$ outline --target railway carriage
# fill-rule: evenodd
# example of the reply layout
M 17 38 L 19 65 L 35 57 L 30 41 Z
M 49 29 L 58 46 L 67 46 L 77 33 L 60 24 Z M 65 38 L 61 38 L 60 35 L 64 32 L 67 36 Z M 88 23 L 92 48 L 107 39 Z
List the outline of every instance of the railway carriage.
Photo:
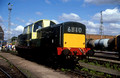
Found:
M 70 59 L 72 58 L 77 59 L 83 57 L 81 56 L 86 56 L 86 54 L 91 52 L 90 48 L 86 48 L 85 41 L 86 43 L 86 29 L 85 25 L 82 24 L 77 22 L 67 22 L 59 24 L 55 24 L 55 23 L 49 20 L 42 20 L 38 21 L 33 24 L 29 25 L 24 28 L 24 30 L 23 34 L 19 35 L 18 38 L 18 46 L 17 44 L 16 48 L 19 54 L 29 54 L 36 57 L 40 58 L 44 58 L 44 60 L 49 60 L 46 58 L 49 58 L 51 60 L 57 60 L 58 58 L 60 59 L 64 57 L 66 59 Z

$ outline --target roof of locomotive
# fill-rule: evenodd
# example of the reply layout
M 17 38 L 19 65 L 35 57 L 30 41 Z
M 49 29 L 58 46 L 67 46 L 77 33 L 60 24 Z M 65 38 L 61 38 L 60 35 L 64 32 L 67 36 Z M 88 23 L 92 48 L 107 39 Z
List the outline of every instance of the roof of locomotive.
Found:
M 56 23 L 54 21 L 46 19 L 41 19 L 43 20 L 39 20 L 26 26 L 23 28 L 25 28 L 33 24 L 37 23 L 41 21 L 49 21 L 54 23 L 55 25 Z
M 79 22 L 69 21 L 68 22 L 60 23 L 65 25 L 66 24 L 78 24 L 82 26 L 86 26 L 85 25 Z
M 85 29 L 87 27 L 85 25 L 79 22 L 69 21 L 68 22 L 64 22 L 59 24 L 55 24 L 44 28 L 39 29 L 38 31 L 40 31 L 44 29 L 47 29 L 52 27 L 53 29 L 53 27 L 64 26 L 70 26 L 66 24 L 72 24 L 74 26 L 76 24 L 80 26 Z
M 54 27 L 63 25 L 64 26 L 68 24 L 74 24 L 72 25 L 77 24 L 83 27 L 87 27 L 85 25 L 79 22 L 69 21 L 68 22 L 64 22 L 59 24 L 52 25 L 49 27 Z

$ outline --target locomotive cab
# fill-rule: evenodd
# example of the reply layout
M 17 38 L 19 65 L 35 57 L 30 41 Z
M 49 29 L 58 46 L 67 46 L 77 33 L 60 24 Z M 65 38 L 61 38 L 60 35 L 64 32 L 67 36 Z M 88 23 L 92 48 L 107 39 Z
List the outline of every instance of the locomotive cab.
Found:
M 53 21 L 47 20 L 42 20 L 35 22 L 33 26 L 32 33 L 32 39 L 37 39 L 37 31 L 42 28 L 49 27 L 50 25 L 54 25 L 55 23 Z
M 23 34 L 19 35 L 18 38 L 18 45 L 25 47 L 30 46 L 32 46 L 33 43 L 31 42 L 37 39 L 37 32 L 39 29 L 47 27 L 56 23 L 52 22 L 54 21 L 48 20 L 42 19 L 44 20 L 40 20 L 36 22 L 25 27 L 24 28 Z

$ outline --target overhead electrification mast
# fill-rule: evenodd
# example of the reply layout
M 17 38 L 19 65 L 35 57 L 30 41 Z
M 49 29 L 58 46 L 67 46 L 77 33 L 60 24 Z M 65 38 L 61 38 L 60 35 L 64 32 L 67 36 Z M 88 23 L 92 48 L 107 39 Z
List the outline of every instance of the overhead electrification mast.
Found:
M 100 25 L 99 32 L 101 36 L 101 40 L 102 39 L 103 33 L 103 20 L 102 15 L 102 11 L 100 12 L 101 16 L 100 22 L 101 24 Z
M 8 4 L 8 12 L 9 10 L 8 17 L 8 33 L 7 31 L 8 35 L 8 41 L 10 39 L 11 35 L 11 30 L 10 28 L 11 24 L 11 13 L 12 7 L 13 5 L 9 3 Z

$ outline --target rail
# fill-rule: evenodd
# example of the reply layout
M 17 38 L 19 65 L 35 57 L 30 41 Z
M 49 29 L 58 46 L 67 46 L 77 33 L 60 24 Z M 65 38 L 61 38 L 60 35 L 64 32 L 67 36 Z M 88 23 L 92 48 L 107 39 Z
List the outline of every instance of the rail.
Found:
M 79 62 L 80 66 L 93 70 L 95 70 L 99 72 L 102 72 L 110 74 L 115 75 L 120 77 L 120 72 L 116 70 L 111 69 L 100 66 L 91 65 L 87 63 Z
M 119 52 L 115 52 L 105 51 L 95 51 L 95 52 L 94 56 L 91 57 L 103 58 L 107 60 L 107 59 L 116 60 L 120 60 L 118 53 Z
M 0 71 L 8 77 L 6 78 L 12 78 L 8 73 L 1 68 L 0 67 Z
M 16 66 L 7 59 L 4 57 L 0 55 L 0 57 L 7 61 L 10 65 L 11 66 L 15 68 L 19 73 L 22 73 L 20 74 L 24 77 L 22 78 L 28 78 L 26 74 L 25 74 Z M 6 75 L 10 76 L 7 78 L 12 78 L 10 75 L 1 68 L 0 67 L 0 71 L 2 71 L 4 73 L 6 73 Z

